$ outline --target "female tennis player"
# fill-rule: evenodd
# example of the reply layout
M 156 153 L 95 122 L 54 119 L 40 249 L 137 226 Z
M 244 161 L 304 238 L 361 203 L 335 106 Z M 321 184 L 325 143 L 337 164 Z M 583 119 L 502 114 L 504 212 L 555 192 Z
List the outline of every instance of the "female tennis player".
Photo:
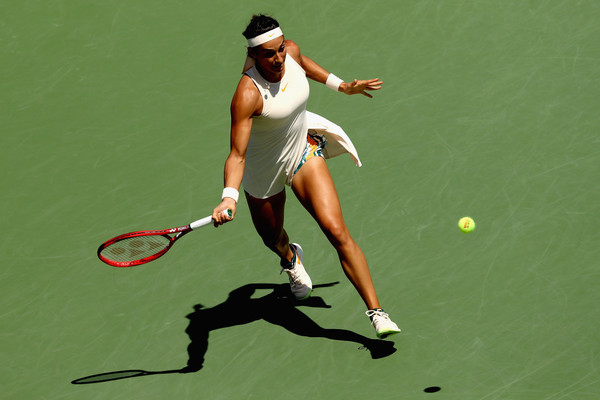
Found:
M 290 186 L 296 197 L 316 221 L 338 253 L 343 270 L 367 306 L 367 312 L 378 337 L 383 338 L 401 331 L 381 308 L 364 254 L 350 234 L 344 221 L 338 196 L 331 176 L 324 160 L 324 154 L 331 156 L 340 149 L 350 152 L 358 166 L 360 162 L 350 141 L 340 128 L 321 117 L 306 111 L 309 90 L 308 77 L 332 89 L 349 95 L 358 94 L 373 97 L 367 92 L 380 89 L 383 82 L 378 79 L 360 80 L 344 82 L 301 53 L 299 46 L 294 42 L 285 38 L 277 20 L 264 15 L 254 15 L 243 34 L 248 42 L 248 53 L 243 75 L 234 94 L 231 105 L 230 153 L 225 163 L 222 202 L 212 211 L 216 227 L 233 219 L 242 184 L 255 228 L 266 246 L 281 258 L 281 267 L 288 273 L 292 292 L 298 300 L 308 298 L 312 290 L 312 282 L 303 265 L 303 250 L 300 245 L 290 242 L 284 226 L 285 185 Z M 233 212 L 233 217 L 228 218 L 221 212 L 229 207 Z

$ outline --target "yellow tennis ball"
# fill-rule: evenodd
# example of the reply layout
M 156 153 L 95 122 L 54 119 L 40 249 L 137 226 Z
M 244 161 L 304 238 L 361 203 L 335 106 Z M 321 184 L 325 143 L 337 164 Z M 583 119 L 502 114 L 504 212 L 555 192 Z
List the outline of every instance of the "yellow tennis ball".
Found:
M 473 219 L 469 217 L 464 217 L 459 220 L 458 225 L 459 229 L 463 232 L 465 233 L 469 233 L 473 231 L 475 229 L 476 225 Z

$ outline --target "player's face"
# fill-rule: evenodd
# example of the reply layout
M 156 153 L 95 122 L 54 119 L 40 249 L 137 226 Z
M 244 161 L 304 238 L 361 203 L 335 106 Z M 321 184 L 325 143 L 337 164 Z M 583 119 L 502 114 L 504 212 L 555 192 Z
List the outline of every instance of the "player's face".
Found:
M 258 69 L 267 79 L 280 78 L 284 70 L 284 64 L 287 53 L 286 51 L 285 40 L 283 36 L 281 36 L 252 49 L 250 54 L 255 60 Z

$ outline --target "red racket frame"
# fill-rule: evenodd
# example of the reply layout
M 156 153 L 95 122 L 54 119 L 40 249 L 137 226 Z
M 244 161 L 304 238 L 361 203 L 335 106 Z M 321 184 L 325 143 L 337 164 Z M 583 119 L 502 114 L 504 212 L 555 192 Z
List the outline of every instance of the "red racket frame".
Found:
M 205 226 L 210 225 L 213 221 L 212 216 L 208 216 L 199 220 L 193 222 L 185 226 L 178 227 L 162 230 L 151 230 L 139 231 L 123 234 L 115 237 L 105 242 L 98 248 L 97 253 L 99 259 L 109 265 L 117 267 L 129 267 L 144 264 L 152 261 L 164 255 L 173 245 L 177 240 L 193 230 Z M 141 259 L 130 261 L 114 261 L 102 256 L 101 252 L 110 245 L 122 240 L 135 237 L 150 236 L 155 236 L 160 235 L 170 240 L 168 245 L 160 251 L 150 256 Z M 226 209 L 222 211 L 223 215 L 231 220 L 233 217 L 233 213 L 231 209 Z
M 116 267 L 130 267 L 147 263 L 153 261 L 162 256 L 168 251 L 179 238 L 192 231 L 190 225 L 163 230 L 153 230 L 139 231 L 123 234 L 108 240 L 99 247 L 97 253 L 99 259 L 109 265 Z M 111 245 L 122 240 L 135 237 L 146 236 L 156 236 L 158 235 L 163 236 L 169 239 L 169 243 L 165 248 L 153 255 L 137 260 L 120 262 L 111 260 L 101 255 L 102 250 Z M 174 236 L 169 235 L 174 233 L 178 233 Z

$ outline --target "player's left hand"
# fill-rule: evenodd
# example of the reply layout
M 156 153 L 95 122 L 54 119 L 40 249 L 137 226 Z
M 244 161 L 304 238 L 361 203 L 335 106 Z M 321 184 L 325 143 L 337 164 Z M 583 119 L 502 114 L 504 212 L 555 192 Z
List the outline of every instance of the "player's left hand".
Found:
M 373 79 L 365 80 L 360 80 L 354 79 L 354 81 L 349 83 L 343 82 L 340 86 L 340 91 L 349 95 L 357 94 L 361 94 L 367 97 L 372 98 L 373 96 L 366 91 L 371 91 L 378 90 L 382 88 L 383 81 L 382 81 L 377 78 Z

